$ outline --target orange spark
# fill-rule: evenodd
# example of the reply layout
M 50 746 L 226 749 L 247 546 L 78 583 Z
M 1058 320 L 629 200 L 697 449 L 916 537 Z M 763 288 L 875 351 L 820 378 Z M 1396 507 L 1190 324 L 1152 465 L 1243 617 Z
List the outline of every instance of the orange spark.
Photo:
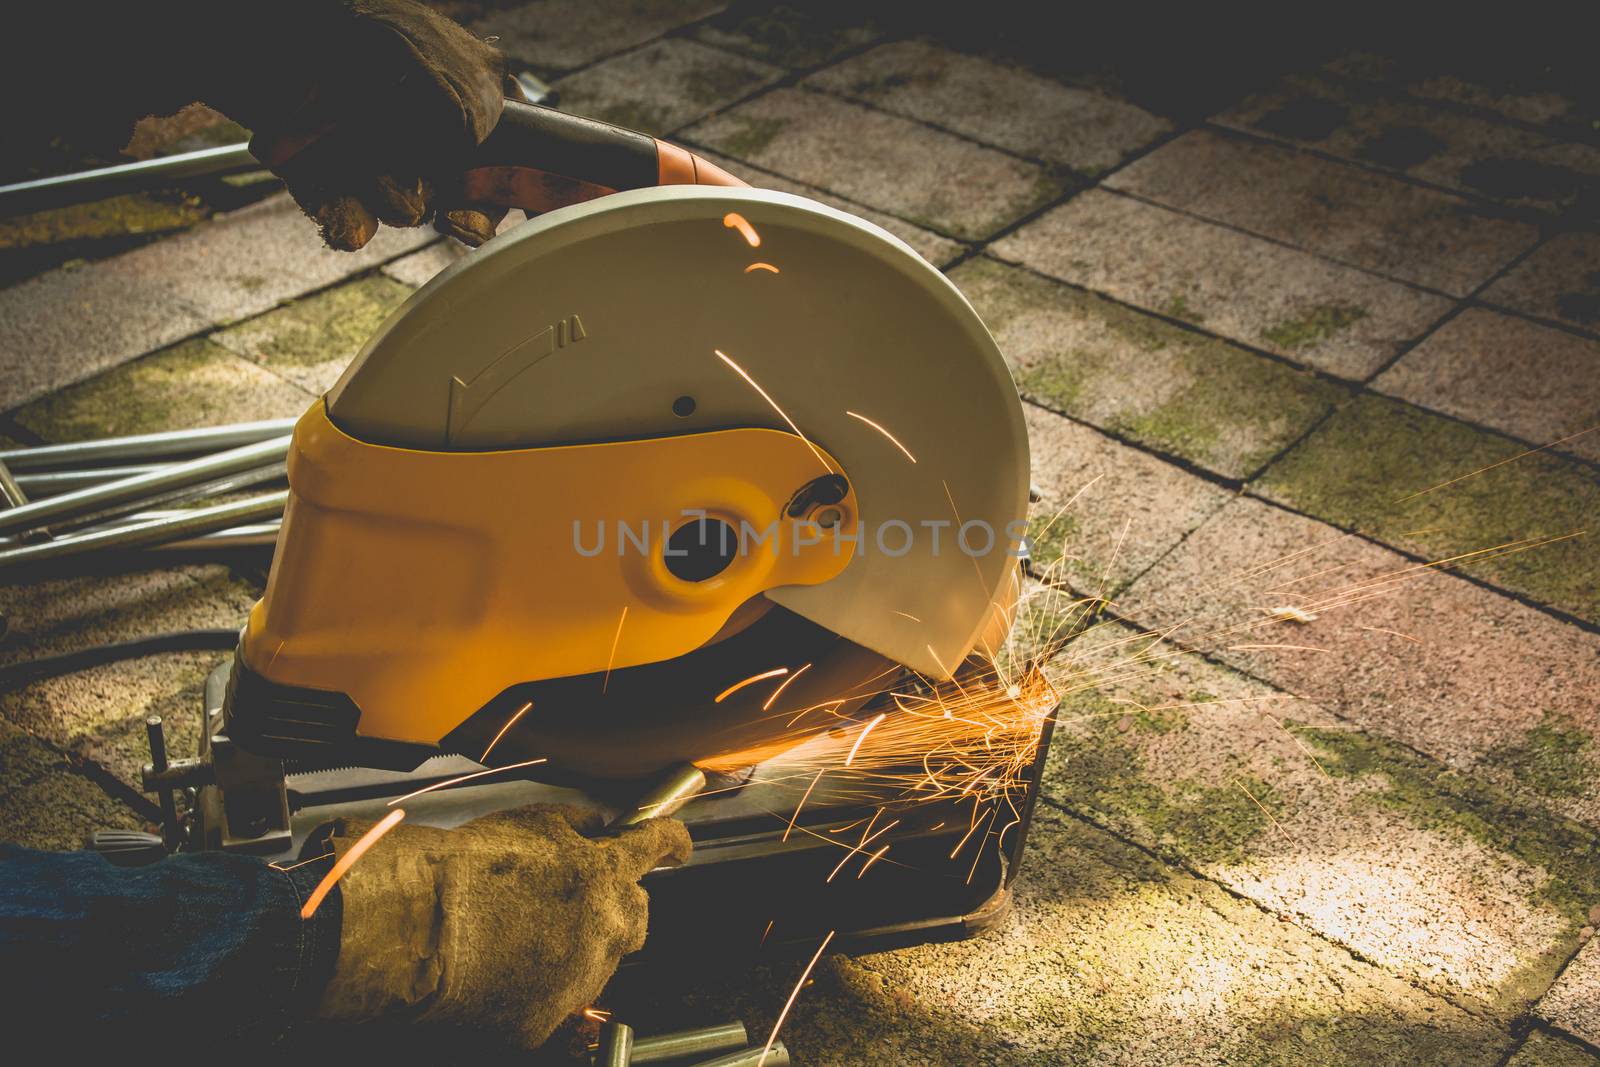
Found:
M 1567 442 L 1600 429 L 1600 425 L 1586 428 L 1544 445 L 1531 449 L 1497 462 L 1401 498 L 1394 503 L 1404 503 L 1416 498 L 1471 478 L 1504 465 Z
M 542 757 L 521 762 L 471 773 L 429 785 L 388 802 L 388 806 L 393 806 L 414 797 L 488 775 L 497 774 L 548 762 Z
M 743 378 L 773 409 L 812 451 L 827 470 L 832 473 L 833 469 L 823 457 L 821 453 L 809 440 L 789 416 L 763 388 L 736 362 L 720 350 L 713 349 L 714 354 Z
M 778 667 L 749 677 L 727 688 L 714 698 L 714 703 L 719 703 L 735 692 L 759 681 L 788 674 L 788 667 Z
M 303 920 L 309 920 L 336 883 L 373 844 L 406 817 L 404 809 L 395 809 L 361 836 L 327 873 L 314 889 L 302 908 L 300 913 Z
M 879 423 L 861 414 L 847 410 L 846 414 L 859 420 L 874 429 L 887 439 L 897 448 L 914 464 L 918 461 L 901 441 L 896 438 L 892 433 Z
M 793 830 L 800 811 L 825 772 L 827 768 L 821 768 L 817 773 L 803 795 L 793 814 L 780 841 L 786 841 Z
M 756 1067 L 763 1067 L 784 1021 L 815 966 L 836 932 L 831 930 L 824 939 L 813 957 L 806 967 L 778 1017 L 759 1058 Z
M 844 766 L 849 767 L 854 759 L 862 743 L 870 731 L 886 718 L 886 713 L 880 713 L 874 718 L 868 722 L 856 739 L 844 762 Z
M 897 609 L 891 609 L 894 613 L 902 616 L 912 621 L 920 624 L 922 620 L 915 616 Z
M 608 662 L 602 685 L 602 696 L 606 692 L 620 639 L 621 634 L 628 610 L 628 605 L 623 606 L 608 658 Z
M 275 862 L 268 863 L 268 866 L 278 870 L 287 872 L 310 864 L 311 863 L 331 858 L 332 853 L 326 853 L 285 866 Z
M 763 262 L 755 262 L 744 268 L 744 273 L 750 273 L 754 271 L 761 270 L 767 271 L 776 274 L 780 273 L 779 268 L 769 263 Z
M 773 704 L 788 685 L 810 668 L 812 664 L 808 662 L 782 682 L 769 697 L 762 707 L 763 711 L 769 710 Z
M 1331 650 L 1314 646 L 1307 646 L 1288 644 L 1242 644 L 1244 645 L 1228 646 L 1229 650 L 1264 650 L 1277 649 L 1309 651 L 1327 653 Z
M 587 1018 L 597 1022 L 606 1022 L 611 1016 L 611 1012 L 604 1010 L 591 1007 L 583 1010 L 582 1014 Z
M 1269 810 L 1257 800 L 1244 785 L 1241 779 L 1235 778 L 1234 783 L 1271 822 L 1279 834 L 1286 838 L 1290 837 L 1282 826 Z
M 508 731 L 532 706 L 532 701 L 526 703 L 511 716 L 494 737 L 484 751 L 478 762 L 485 763 L 490 753 Z
M 761 246 L 761 238 L 753 226 L 740 214 L 736 212 L 731 212 L 724 216 L 723 223 L 725 227 L 737 229 L 752 248 Z
M 884 845 L 868 859 L 858 872 L 857 876 L 858 880 L 874 863 L 889 851 L 892 845 Z

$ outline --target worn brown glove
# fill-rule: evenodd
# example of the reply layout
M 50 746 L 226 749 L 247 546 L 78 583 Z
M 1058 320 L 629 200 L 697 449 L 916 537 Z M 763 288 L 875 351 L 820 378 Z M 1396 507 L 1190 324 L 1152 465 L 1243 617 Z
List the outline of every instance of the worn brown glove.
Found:
M 648 899 L 637 881 L 653 867 L 685 862 L 692 847 L 685 827 L 672 819 L 651 819 L 614 837 L 590 838 L 600 827 L 600 816 L 574 807 L 536 806 L 482 817 L 453 830 L 400 825 L 378 840 L 342 878 L 343 920 L 337 968 L 325 991 L 319 1013 L 326 1018 L 363 1019 L 392 1015 L 492 1032 L 524 1048 L 540 1045 L 564 1018 L 595 1001 L 623 955 L 643 947 Z M 371 825 L 349 822 L 336 829 L 333 846 L 341 855 Z
M 434 216 L 440 229 L 474 245 L 490 238 L 503 210 L 464 204 L 434 204 L 436 182 L 458 169 L 466 154 L 490 133 L 502 113 L 507 66 L 500 52 L 451 20 L 412 0 L 296 0 L 264 9 L 272 25 L 260 28 L 266 39 L 245 46 L 268 60 L 213 66 L 206 80 L 204 101 L 253 131 L 251 151 L 284 179 L 301 208 L 318 223 L 328 245 L 354 251 L 369 242 L 380 222 L 414 227 Z

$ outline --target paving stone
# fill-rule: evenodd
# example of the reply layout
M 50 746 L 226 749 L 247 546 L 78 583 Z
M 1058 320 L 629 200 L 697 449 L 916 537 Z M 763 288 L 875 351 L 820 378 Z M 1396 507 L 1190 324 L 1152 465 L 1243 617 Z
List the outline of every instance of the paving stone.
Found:
M 1457 295 L 1466 295 L 1538 239 L 1538 229 L 1528 223 L 1493 217 L 1461 198 L 1279 146 L 1196 129 L 1161 147 L 1110 177 L 1110 186 L 1324 255 L 1342 262 Z
M 207 225 L 104 261 L 74 269 L 63 268 L 0 291 L 0 410 L 8 409 L 217 324 L 243 318 L 381 263 L 433 239 L 431 228 L 385 229 L 359 253 L 334 252 L 321 244 L 315 228 L 286 196 L 278 196 L 213 220 Z
M 1438 320 L 1450 306 L 1446 300 L 1373 275 L 1124 196 L 1091 189 L 992 245 L 993 254 L 1063 279 L 1343 377 L 1363 379 Z
M 1056 669 L 1057 687 L 1067 693 L 1046 773 L 1043 794 L 1113 832 L 1179 860 L 1268 910 L 1325 936 L 1404 979 L 1505 1020 L 1519 1015 L 1546 989 L 1581 938 L 1590 900 L 1600 896 L 1600 834 L 1460 777 L 1404 748 L 1351 729 L 1318 707 L 1169 646 L 1158 635 L 1115 626 L 1098 628 L 1068 646 Z
M 441 271 L 467 255 L 473 249 L 454 240 L 439 240 L 419 250 L 385 264 L 381 269 L 381 274 L 414 288 L 420 288 Z
M 569 71 L 605 56 L 637 46 L 683 24 L 698 20 L 721 9 L 724 5 L 713 0 L 542 0 L 488 15 L 473 26 L 477 33 L 499 37 L 498 47 L 508 55 L 544 72 Z
M 953 261 L 963 253 L 965 245 L 895 217 L 841 198 L 816 187 L 760 171 L 746 164 L 714 152 L 702 151 L 699 155 L 758 188 L 787 192 L 807 197 L 870 221 L 900 238 L 932 264 L 941 267 Z
M 1418 101 L 1342 85 L 1326 78 L 1292 74 L 1277 86 L 1247 100 L 1218 119 L 1223 124 L 1251 130 L 1501 202 L 1550 211 L 1574 208 L 1587 217 L 1600 206 L 1600 146 L 1560 140 L 1534 131 L 1440 109 Z
M 689 128 L 687 138 L 765 169 L 835 192 L 943 234 L 978 240 L 1062 193 L 1066 180 L 1031 164 L 906 120 L 826 95 L 799 89 L 779 89 Z
M 1592 936 L 1567 966 L 1556 983 L 1535 1008 L 1535 1013 L 1553 1026 L 1593 1046 L 1600 1047 L 1600 939 Z
M 1053 413 L 1025 405 L 1033 463 L 1032 477 L 1043 498 L 1034 506 L 1030 526 L 1033 572 L 1064 581 L 1080 593 L 1112 597 L 1226 502 L 1231 494 L 1219 487 Z
M 1024 1065 L 1082 1063 L 1113 1065 L 1328 1064 L 1498 1064 L 1514 1043 L 1505 1031 L 1413 987 L 1290 923 L 1283 923 L 1207 881 L 1188 876 L 1041 803 L 1036 810 L 1013 909 L 994 932 L 970 940 L 823 960 L 797 999 L 781 1031 L 797 1062 L 817 1067 L 890 1065 Z M 764 1034 L 791 991 L 802 963 L 686 988 L 639 990 L 620 975 L 601 1001 L 646 1031 L 742 1017 L 753 1035 Z
M 977 308 L 1011 365 L 1022 393 L 1037 402 L 1232 478 L 1246 479 L 1330 410 L 1344 390 L 1299 369 L 1170 324 L 1030 272 L 980 256 L 961 265 L 950 276 Z
M 163 280 L 141 268 L 139 250 L 87 266 L 65 267 L 0 290 L 0 408 L 5 410 L 201 330 L 206 324 L 204 318 L 181 301 Z
M 196 338 L 119 367 L 19 408 L 13 419 L 46 441 L 70 441 L 299 415 L 311 404 L 311 394 L 253 365 L 212 341 Z
M 1486 301 L 1591 330 L 1600 330 L 1600 234 L 1575 232 L 1557 235 L 1488 288 L 1481 296 Z
M 1530 1033 L 1524 1043 L 1507 1063 L 1506 1067 L 1600 1067 L 1600 1056 L 1594 1055 L 1575 1043 L 1558 1036 L 1553 1036 L 1536 1030 Z
M 1418 63 L 1416 56 L 1400 60 L 1393 56 L 1363 51 L 1339 57 L 1325 65 L 1325 69 L 1346 77 L 1392 86 L 1421 99 L 1448 102 L 1488 111 L 1518 122 L 1550 126 L 1559 130 L 1592 131 L 1592 116 L 1586 116 L 1573 99 L 1552 88 L 1539 86 L 1527 66 L 1513 74 L 1504 69 L 1474 73 L 1465 70 L 1445 71 L 1438 69 L 1438 64 Z
M 745 0 L 733 3 L 695 28 L 692 33 L 702 41 L 791 69 L 815 67 L 843 53 L 870 43 L 882 34 L 869 11 L 854 10 L 852 5 L 793 5 L 762 0 Z
M 564 110 L 663 137 L 724 107 L 779 78 L 783 72 L 777 67 L 684 39 L 661 40 L 627 54 L 609 59 L 555 82 Z
M 11 250 L 58 244 L 162 233 L 185 229 L 204 219 L 210 213 L 197 198 L 145 193 L 131 193 L 91 202 L 0 219 L 0 250 Z
M 954 52 L 920 41 L 903 41 L 884 45 L 813 75 L 806 83 L 869 103 L 888 111 L 924 121 L 1025 156 L 1068 167 L 1090 176 L 1103 172 L 1171 129 L 1171 124 L 1131 104 L 1088 89 L 1066 86 L 1016 67 Z
M 38 849 L 65 850 L 81 848 L 87 834 L 99 828 L 144 829 L 144 823 L 131 808 L 108 795 L 98 784 L 78 771 L 69 761 L 52 748 L 0 718 L 0 766 L 5 767 L 0 779 L 0 841 Z
M 169 749 L 179 756 L 197 751 L 204 678 L 226 652 L 184 652 L 128 660 L 39 681 L 0 696 L 0 716 L 75 755 L 96 762 L 137 790 L 139 767 L 149 759 L 143 722 L 151 714 L 160 714 L 166 722 Z M 0 650 L 0 663 L 17 662 L 141 636 L 189 629 L 241 627 L 260 590 L 215 564 L 71 577 L 8 588 L 6 607 L 11 617 L 11 630 Z
M 1600 691 L 1600 637 L 1437 569 L 1420 566 L 1387 549 L 1260 501 L 1243 498 L 1232 501 L 1124 592 L 1117 610 L 1143 627 L 1170 632 L 1171 643 L 1200 650 L 1283 691 L 1305 698 L 1372 735 L 1407 745 L 1441 763 L 1556 812 L 1600 828 L 1600 718 L 1592 693 Z M 1315 615 L 1309 623 L 1283 619 L 1283 606 Z
M 238 355 L 254 361 L 311 394 L 319 396 L 332 387 L 352 359 L 393 310 L 414 291 L 405 284 L 380 274 L 349 282 L 287 305 L 211 335 L 217 344 Z
M 1539 446 L 1600 425 L 1600 342 L 1509 315 L 1473 308 L 1451 321 L 1374 380 L 1374 389 L 1514 435 Z M 1553 449 L 1600 462 L 1600 433 L 1590 433 Z
M 1600 508 L 1600 477 L 1593 468 L 1547 453 L 1528 455 L 1522 443 L 1368 393 L 1348 405 L 1266 472 L 1258 488 L 1266 495 L 1342 527 L 1355 529 L 1435 561 L 1529 539 L 1553 538 L 1591 529 Z M 1600 541 L 1592 533 L 1531 550 L 1475 559 L 1465 568 L 1477 577 L 1591 621 L 1600 621 Z

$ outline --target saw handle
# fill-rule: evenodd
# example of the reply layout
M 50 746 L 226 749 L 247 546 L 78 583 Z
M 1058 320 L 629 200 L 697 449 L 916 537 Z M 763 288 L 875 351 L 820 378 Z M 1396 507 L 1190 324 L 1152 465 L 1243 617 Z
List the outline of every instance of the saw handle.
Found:
M 525 102 L 507 100 L 500 120 L 488 138 L 476 150 L 461 176 L 460 203 L 520 208 L 533 215 L 623 190 L 674 184 L 742 186 L 746 183 L 685 149 L 637 132 Z

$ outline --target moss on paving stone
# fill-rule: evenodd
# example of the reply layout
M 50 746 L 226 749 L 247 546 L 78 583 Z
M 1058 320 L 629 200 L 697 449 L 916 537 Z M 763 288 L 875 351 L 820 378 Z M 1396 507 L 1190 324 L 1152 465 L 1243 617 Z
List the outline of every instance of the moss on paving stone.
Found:
M 1281 322 L 1263 331 L 1262 337 L 1278 348 L 1291 351 L 1320 344 L 1367 316 L 1368 312 L 1364 308 L 1341 304 L 1321 305 L 1305 315 Z
M 1203 336 L 1020 269 L 979 257 L 952 271 L 952 280 L 972 299 L 1016 368 L 1019 390 L 1038 403 L 1231 477 L 1248 477 L 1325 414 L 1346 394 L 1342 389 L 1311 374 L 1213 338 Z
M 1252 776 L 1237 777 L 1220 786 L 1180 777 L 1156 782 L 1147 778 L 1134 731 L 1162 733 L 1181 728 L 1188 720 L 1180 709 L 1154 709 L 1112 702 L 1096 693 L 1077 693 L 1066 698 L 1058 715 L 1063 722 L 1082 721 L 1093 725 L 1051 755 L 1061 760 L 1048 774 L 1047 794 L 1054 802 L 1093 817 L 1109 813 L 1133 819 L 1147 829 L 1157 849 L 1195 863 L 1238 863 L 1245 859 L 1246 845 L 1272 826 L 1268 814 L 1277 817 L 1283 810 L 1283 802 L 1272 784 Z
M 1583 795 L 1600 774 L 1600 762 L 1595 759 L 1593 739 L 1569 720 L 1546 713 L 1544 721 L 1527 732 L 1521 742 L 1501 746 L 1491 751 L 1486 758 L 1491 764 L 1510 770 L 1519 784 L 1543 795 L 1553 797 L 1571 797 Z
M 219 332 L 215 340 L 232 351 L 272 367 L 287 369 L 318 366 L 334 358 L 346 364 L 396 307 L 414 292 L 410 287 L 380 274 L 374 274 L 287 304 L 263 315 Z
M 716 145 L 719 150 L 731 156 L 745 158 L 759 154 L 773 142 L 789 124 L 787 119 L 761 117 L 731 116 L 740 124 L 740 129 L 720 139 Z
M 42 398 L 13 414 L 15 422 L 47 441 L 66 441 L 297 415 L 309 405 L 311 396 L 205 339 L 191 339 Z
M 1526 1041 L 1508 1061 L 1505 1067 L 1600 1067 L 1600 1057 L 1590 1052 L 1576 1042 L 1557 1034 L 1550 1034 L 1540 1031 L 1532 1031 Z
M 1584 537 L 1458 564 L 1462 570 L 1592 621 L 1600 621 L 1600 585 L 1593 580 L 1600 567 L 1600 540 L 1592 526 L 1600 513 L 1600 482 L 1592 468 L 1545 453 L 1526 455 L 1526 445 L 1380 396 L 1364 395 L 1335 414 L 1323 427 L 1266 472 L 1259 484 L 1265 493 L 1318 517 L 1436 560 L 1525 540 L 1551 538 L 1586 530 Z
M 166 197 L 136 192 L 80 205 L 37 212 L 0 220 L 0 249 L 20 249 L 72 241 L 80 241 L 122 236 L 157 234 L 188 228 L 208 216 L 209 210 L 195 197 Z
M 1600 899 L 1600 832 L 1523 802 L 1492 786 L 1454 773 L 1441 773 L 1433 762 L 1394 742 L 1355 732 L 1319 728 L 1291 722 L 1297 735 L 1321 751 L 1321 764 L 1331 776 L 1350 777 L 1382 775 L 1388 787 L 1370 794 L 1368 802 L 1381 804 L 1426 829 L 1455 829 L 1488 848 L 1513 856 L 1530 868 L 1544 871 L 1545 880 L 1535 904 L 1551 905 L 1581 927 L 1593 902 Z
M 761 2 L 735 3 L 700 26 L 696 34 L 699 39 L 792 69 L 818 65 L 853 47 L 864 44 L 879 35 L 877 29 L 869 24 L 849 24 L 833 16 L 830 10 Z M 841 6 L 838 10 L 842 13 L 849 7 Z

